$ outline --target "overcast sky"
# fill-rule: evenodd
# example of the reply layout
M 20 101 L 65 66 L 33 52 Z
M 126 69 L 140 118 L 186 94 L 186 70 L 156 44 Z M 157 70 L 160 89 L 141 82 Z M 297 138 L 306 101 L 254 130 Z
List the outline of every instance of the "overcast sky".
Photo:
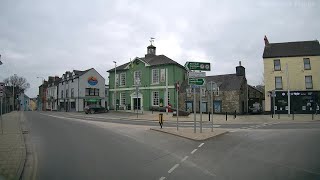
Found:
M 304 0 L 282 1 L 236 1 L 209 0 L 205 1 L 167 0 L 126 1 L 96 0 L 56 0 L 52 1 L 40 0 L 1 0 L 0 7 L 0 53 L 4 64 L 0 66 L 0 81 L 9 76 L 15 74 L 26 77 L 32 87 L 25 93 L 31 97 L 35 97 L 38 92 L 38 87 L 41 83 L 41 79 L 35 78 L 38 76 L 46 78 L 50 75 L 57 75 L 61 77 L 65 71 L 84 70 L 93 67 L 108 80 L 106 71 L 114 67 L 113 60 L 117 61 L 119 65 L 128 62 L 131 58 L 144 56 L 150 37 L 154 37 L 157 54 L 163 54 L 184 65 L 186 61 L 202 61 L 211 62 L 213 70 L 206 75 L 235 73 L 235 68 L 240 60 L 245 67 L 249 84 L 256 85 L 262 82 L 263 72 L 262 56 L 264 45 L 263 38 L 266 34 L 270 42 L 281 42 L 311 40 L 319 39 L 320 27 L 320 1 Z

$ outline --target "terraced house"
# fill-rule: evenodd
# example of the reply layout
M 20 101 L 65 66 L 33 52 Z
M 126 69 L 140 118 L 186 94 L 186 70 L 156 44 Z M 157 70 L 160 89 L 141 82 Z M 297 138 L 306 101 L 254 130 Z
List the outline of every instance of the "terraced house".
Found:
M 320 45 L 318 40 L 308 41 L 287 42 L 275 43 L 269 43 L 267 37 L 264 38 L 265 46 L 263 55 L 265 88 L 265 110 L 277 113 L 314 113 L 317 109 L 319 112 L 320 96 Z
M 147 47 L 147 54 L 143 57 L 137 57 L 130 61 L 107 71 L 109 74 L 109 104 L 111 109 L 136 110 L 134 109 L 143 110 L 150 110 L 151 107 L 161 107 L 166 105 L 167 103 L 175 107 L 176 105 L 174 100 L 176 96 L 175 87 L 176 82 L 181 82 L 185 79 L 186 70 L 183 66 L 164 55 L 156 55 L 156 47 L 152 44 Z M 139 91 L 137 95 L 136 91 L 137 86 L 139 86 Z M 167 71 L 167 77 L 165 76 Z M 164 100 L 168 99 L 167 102 Z

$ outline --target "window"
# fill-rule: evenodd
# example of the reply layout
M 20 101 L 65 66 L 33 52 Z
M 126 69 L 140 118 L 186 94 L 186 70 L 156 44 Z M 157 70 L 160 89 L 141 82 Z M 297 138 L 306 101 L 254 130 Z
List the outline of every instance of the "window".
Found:
M 274 62 L 274 70 L 276 71 L 280 71 L 281 70 L 281 66 L 280 59 L 275 59 Z
M 120 95 L 120 105 L 125 105 L 126 103 L 126 93 L 125 92 L 121 92 Z
M 159 84 L 159 69 L 152 69 L 152 84 Z
M 94 96 L 99 96 L 99 89 L 95 88 L 94 89 Z
M 308 58 L 303 58 L 304 64 L 304 70 L 310 70 L 311 68 L 310 59 Z
M 153 93 L 152 91 L 152 98 L 153 100 L 152 105 L 154 106 L 158 106 L 159 104 L 159 92 L 158 91 L 154 91 Z
M 86 96 L 99 96 L 99 89 L 95 88 L 86 88 L 85 93 Z
M 313 76 L 305 76 L 305 83 L 306 89 L 312 89 L 313 88 L 312 77 Z
M 74 88 L 72 88 L 71 91 L 71 98 L 75 97 L 74 96 Z
M 188 88 L 186 89 L 187 97 L 191 97 L 192 91 L 192 89 L 190 88 Z
M 120 76 L 120 86 L 125 86 L 126 84 L 126 74 L 125 73 L 121 73 Z
M 204 88 L 200 88 L 201 92 L 201 96 L 204 97 L 206 96 L 206 92 Z
M 85 93 L 86 96 L 89 96 L 90 94 L 90 88 L 86 88 Z
M 214 92 L 215 95 L 218 96 L 219 96 L 219 87 L 217 87 L 217 88 Z
M 63 95 L 63 90 L 61 90 L 61 98 L 65 97 Z
M 68 98 L 68 88 L 66 91 L 66 98 Z
M 275 77 L 275 89 L 282 89 L 282 77 Z
M 134 74 L 134 85 L 137 85 L 137 80 L 141 81 L 141 71 L 135 71 Z

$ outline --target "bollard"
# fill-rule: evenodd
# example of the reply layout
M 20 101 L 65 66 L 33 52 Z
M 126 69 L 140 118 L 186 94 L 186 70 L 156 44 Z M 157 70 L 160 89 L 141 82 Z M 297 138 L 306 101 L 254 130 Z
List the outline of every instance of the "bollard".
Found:
M 236 117 L 236 111 L 235 109 L 234 116 L 234 120 Z
M 209 120 L 210 122 L 210 118 L 211 112 L 207 113 L 209 114 Z
M 294 120 L 294 110 L 292 113 L 292 120 Z
M 227 111 L 226 113 L 226 122 L 227 120 Z
M 273 117 L 273 113 L 271 113 L 272 119 Z
M 159 123 L 162 130 L 163 122 L 163 114 L 161 112 L 159 115 Z
M 278 119 L 280 119 L 280 111 L 278 114 Z

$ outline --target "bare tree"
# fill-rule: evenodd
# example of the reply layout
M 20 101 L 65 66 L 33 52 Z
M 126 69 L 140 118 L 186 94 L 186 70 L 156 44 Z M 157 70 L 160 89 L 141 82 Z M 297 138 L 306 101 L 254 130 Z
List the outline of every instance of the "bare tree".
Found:
M 8 85 L 9 86 L 15 86 L 15 88 L 17 88 L 18 93 L 23 92 L 29 88 L 30 88 L 30 84 L 27 82 L 26 78 L 18 76 L 16 74 L 14 75 L 9 77 L 5 79 L 4 78 L 4 83 Z

